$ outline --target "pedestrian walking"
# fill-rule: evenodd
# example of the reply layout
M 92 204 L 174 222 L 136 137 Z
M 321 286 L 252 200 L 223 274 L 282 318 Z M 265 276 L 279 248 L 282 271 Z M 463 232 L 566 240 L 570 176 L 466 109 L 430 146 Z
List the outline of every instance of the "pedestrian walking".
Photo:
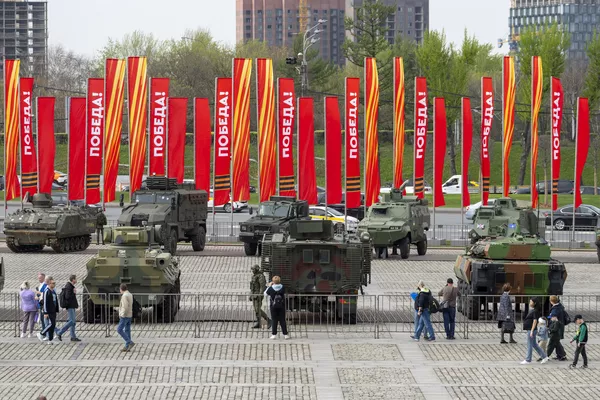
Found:
M 263 273 L 260 270 L 259 264 L 252 267 L 252 277 L 250 283 L 250 289 L 252 294 L 250 297 L 250 301 L 252 301 L 256 320 L 256 324 L 251 327 L 257 329 L 261 327 L 261 317 L 265 319 L 267 323 L 267 329 L 271 327 L 271 323 L 270 319 L 262 308 L 264 293 L 266 286 L 266 280 Z
M 435 341 L 435 335 L 430 319 L 430 313 L 431 305 L 433 301 L 433 297 L 431 291 L 427 288 L 426 288 L 424 283 L 421 280 L 419 283 L 420 291 L 417 297 L 418 315 L 420 316 L 419 323 L 417 329 L 413 338 L 415 341 L 419 341 L 421 332 L 426 329 L 429 335 L 428 341 Z
M 35 319 L 38 312 L 38 308 L 39 302 L 37 301 L 35 292 L 31 290 L 30 286 L 28 282 L 23 282 L 20 289 L 21 308 L 23 312 L 23 320 L 22 331 L 20 337 L 22 338 L 29 337 L 33 337 L 33 332 L 35 323 Z M 27 336 L 27 329 L 29 326 L 29 333 Z
M 121 284 L 120 286 L 121 298 L 119 308 L 119 323 L 117 329 L 117 333 L 124 339 L 125 344 L 121 352 L 129 352 L 130 350 L 135 344 L 131 339 L 131 322 L 133 314 L 132 312 L 133 308 L 133 295 L 129 292 L 126 284 Z
M 414 339 L 419 323 L 420 319 L 420 315 L 418 312 L 418 306 L 417 301 L 418 295 L 421 289 L 421 286 L 424 285 L 423 281 L 419 281 L 417 285 L 416 292 L 411 293 L 411 297 L 414 302 L 414 332 L 412 336 L 410 337 Z M 428 338 L 428 333 L 426 330 L 424 333 L 424 339 L 427 340 Z
M 540 299 L 534 298 L 529 301 L 529 311 L 523 322 L 523 330 L 527 332 L 527 351 L 526 358 L 520 363 L 523 365 L 527 365 L 531 363 L 533 350 L 537 352 L 541 359 L 542 364 L 546 363 L 549 360 L 546 354 L 540 347 L 537 342 L 538 319 L 540 318 L 541 314 L 540 310 L 541 306 Z
M 549 317 L 550 319 L 555 315 L 560 323 L 559 325 L 560 329 L 559 334 L 560 339 L 555 345 L 556 351 L 556 355 L 555 359 L 561 361 L 566 361 L 567 359 L 566 352 L 560 340 L 564 339 L 564 332 L 565 326 L 571 322 L 569 317 L 562 304 L 556 295 L 553 295 L 549 298 L 551 306 L 550 315 Z
M 500 298 L 498 311 L 497 315 L 498 327 L 500 329 L 501 339 L 501 344 L 505 344 L 509 343 L 505 341 L 505 333 L 509 333 L 509 342 L 515 344 L 516 342 L 513 337 L 514 329 L 515 325 L 513 319 L 512 307 L 512 303 L 510 295 L 512 288 L 508 282 L 503 285 L 503 293 Z
M 551 318 L 548 330 L 549 334 L 549 339 L 547 351 L 547 356 L 550 357 L 555 349 L 556 349 L 558 353 L 558 346 L 562 346 L 560 343 L 561 338 L 560 336 L 560 332 L 564 331 L 564 326 L 562 322 L 558 318 L 555 314 Z M 566 360 L 566 357 L 563 359 Z
M 43 294 L 43 309 L 44 318 L 47 318 L 45 327 L 42 332 L 37 334 L 38 339 L 41 341 L 47 341 L 48 344 L 54 344 L 53 340 L 54 338 L 54 333 L 56 325 L 56 316 L 59 311 L 59 307 L 58 298 L 55 289 L 55 280 L 51 277 L 47 277 L 46 280 L 49 284 Z
M 458 288 L 453 285 L 453 279 L 448 277 L 446 286 L 441 289 L 438 294 L 443 300 L 440 304 L 443 315 L 444 324 L 444 328 L 446 335 L 446 339 L 454 341 L 456 309 L 456 302 L 459 295 Z
M 79 306 L 77 298 L 75 285 L 77 282 L 76 275 L 71 275 L 68 282 L 66 284 L 61 293 L 61 307 L 67 309 L 68 315 L 68 320 L 57 333 L 57 337 L 59 341 L 62 341 L 62 336 L 66 331 L 70 329 L 71 342 L 78 342 L 82 341 L 76 336 L 76 311 Z
M 285 316 L 286 309 L 285 304 L 285 289 L 281 282 L 280 276 L 273 276 L 271 285 L 267 290 L 267 294 L 270 298 L 270 310 L 272 321 L 271 325 L 272 333 L 271 339 L 277 339 L 277 329 L 278 323 L 280 326 L 285 339 L 290 339 L 288 334 Z
M 38 309 L 39 311 L 38 318 L 41 327 L 40 330 L 41 332 L 45 327 L 45 319 L 43 313 L 42 307 L 43 303 L 43 295 L 47 287 L 47 281 L 45 273 L 39 273 L 38 278 L 39 284 L 36 290 L 36 298 L 38 301 Z
M 103 246 L 105 243 L 104 244 L 103 230 L 104 226 L 107 224 L 107 220 L 105 215 L 102 211 L 98 211 L 96 219 L 96 231 L 97 245 L 99 245 L 101 240 Z
M 547 347 L 549 336 L 547 322 L 545 318 L 541 316 L 538 320 L 538 329 L 537 336 L 538 344 L 543 351 L 547 354 Z M 536 361 L 542 361 L 541 357 Z
M 573 362 L 570 366 L 570 368 L 576 368 L 580 354 L 583 359 L 583 368 L 588 368 L 588 360 L 585 348 L 588 340 L 588 331 L 586 323 L 583 319 L 582 315 L 578 314 L 574 318 L 577 325 L 577 330 L 575 335 L 570 343 L 576 342 L 576 350 L 575 350 Z

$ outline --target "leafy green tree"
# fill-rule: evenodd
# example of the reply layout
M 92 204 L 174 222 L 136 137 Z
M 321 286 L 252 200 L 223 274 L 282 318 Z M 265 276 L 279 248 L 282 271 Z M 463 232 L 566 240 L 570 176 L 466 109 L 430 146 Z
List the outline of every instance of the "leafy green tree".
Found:
M 600 104 L 600 32 L 595 32 L 591 41 L 587 45 L 587 53 L 589 60 L 587 74 L 585 80 L 585 87 L 584 94 L 589 100 L 591 110 L 597 109 Z

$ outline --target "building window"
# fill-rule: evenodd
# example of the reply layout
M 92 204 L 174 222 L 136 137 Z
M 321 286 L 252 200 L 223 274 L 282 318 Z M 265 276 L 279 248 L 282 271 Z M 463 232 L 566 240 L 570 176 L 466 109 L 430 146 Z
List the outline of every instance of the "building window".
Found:
M 272 25 L 267 25 L 267 29 L 272 29 Z
M 287 11 L 287 14 L 290 14 L 291 12 L 291 11 L 289 8 Z
M 250 33 L 246 33 L 245 37 L 248 39 L 252 38 L 251 37 L 251 34 Z
M 251 22 L 251 18 L 246 18 L 245 21 L 246 23 L 250 23 Z
M 245 28 L 248 32 L 249 31 L 251 30 L 251 26 L 250 25 L 246 25 Z
M 262 10 L 257 10 L 257 14 L 260 15 L 264 14 L 263 13 Z

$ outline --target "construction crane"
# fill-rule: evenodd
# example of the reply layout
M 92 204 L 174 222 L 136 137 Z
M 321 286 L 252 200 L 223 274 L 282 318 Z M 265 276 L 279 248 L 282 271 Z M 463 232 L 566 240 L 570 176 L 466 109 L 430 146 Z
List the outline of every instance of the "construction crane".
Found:
M 301 34 L 305 32 L 307 28 L 307 26 L 310 20 L 310 10 L 307 3 L 308 0 L 299 0 L 299 33 Z
M 520 40 L 520 36 L 517 34 L 511 34 L 513 35 L 509 35 L 508 39 L 504 39 L 500 38 L 498 40 L 498 48 L 502 48 L 505 43 L 508 43 L 509 47 L 509 51 L 517 51 L 518 49 L 518 43 Z

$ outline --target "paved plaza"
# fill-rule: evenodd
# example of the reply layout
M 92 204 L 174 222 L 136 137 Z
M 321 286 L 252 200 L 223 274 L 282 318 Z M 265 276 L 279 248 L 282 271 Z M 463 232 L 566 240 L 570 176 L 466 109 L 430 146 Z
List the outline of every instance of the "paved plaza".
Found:
M 122 345 L 111 324 L 79 325 L 82 343 L 70 344 L 67 334 L 63 343 L 53 346 L 43 345 L 36 339 L 16 339 L 14 325 L 6 321 L 8 311 L 4 309 L 0 324 L 0 400 L 34 399 L 43 392 L 50 399 L 208 399 L 212 400 L 293 399 L 497 399 L 600 398 L 600 352 L 596 346 L 600 340 L 593 322 L 588 351 L 590 369 L 569 370 L 566 362 L 553 361 L 544 365 L 520 366 L 525 354 L 525 334 L 516 334 L 517 345 L 500 345 L 493 321 L 469 324 L 468 340 L 462 321 L 457 328 L 457 341 L 445 341 L 439 331 L 436 343 L 410 341 L 409 308 L 405 322 L 372 324 L 366 316 L 355 326 L 324 325 L 320 328 L 291 324 L 291 341 L 269 340 L 267 329 L 251 330 L 249 321 L 237 320 L 208 325 L 182 320 L 171 324 L 133 325 L 134 347 L 130 353 L 119 352 Z M 182 290 L 192 300 L 197 293 L 242 295 L 248 292 L 251 265 L 259 259 L 238 256 L 239 248 L 209 248 L 206 256 L 181 256 Z M 440 260 L 454 257 L 458 251 L 430 249 L 429 258 L 411 256 L 410 260 L 378 260 L 374 262 L 372 282 L 365 290 L 365 298 L 406 297 L 421 278 L 436 292 L 452 274 L 453 262 Z M 7 279 L 3 294 L 16 292 L 23 280 L 35 281 L 37 272 L 41 270 L 55 277 L 59 289 L 73 272 L 83 279 L 89 254 L 11 254 L 0 248 L 6 267 Z M 595 310 L 600 290 L 597 260 L 594 253 L 554 253 L 556 258 L 570 258 L 565 294 L 589 299 L 584 309 Z M 181 315 L 185 315 L 189 300 L 185 300 Z M 566 345 L 571 359 L 573 347 Z M 232 256 L 218 256 L 221 252 Z

